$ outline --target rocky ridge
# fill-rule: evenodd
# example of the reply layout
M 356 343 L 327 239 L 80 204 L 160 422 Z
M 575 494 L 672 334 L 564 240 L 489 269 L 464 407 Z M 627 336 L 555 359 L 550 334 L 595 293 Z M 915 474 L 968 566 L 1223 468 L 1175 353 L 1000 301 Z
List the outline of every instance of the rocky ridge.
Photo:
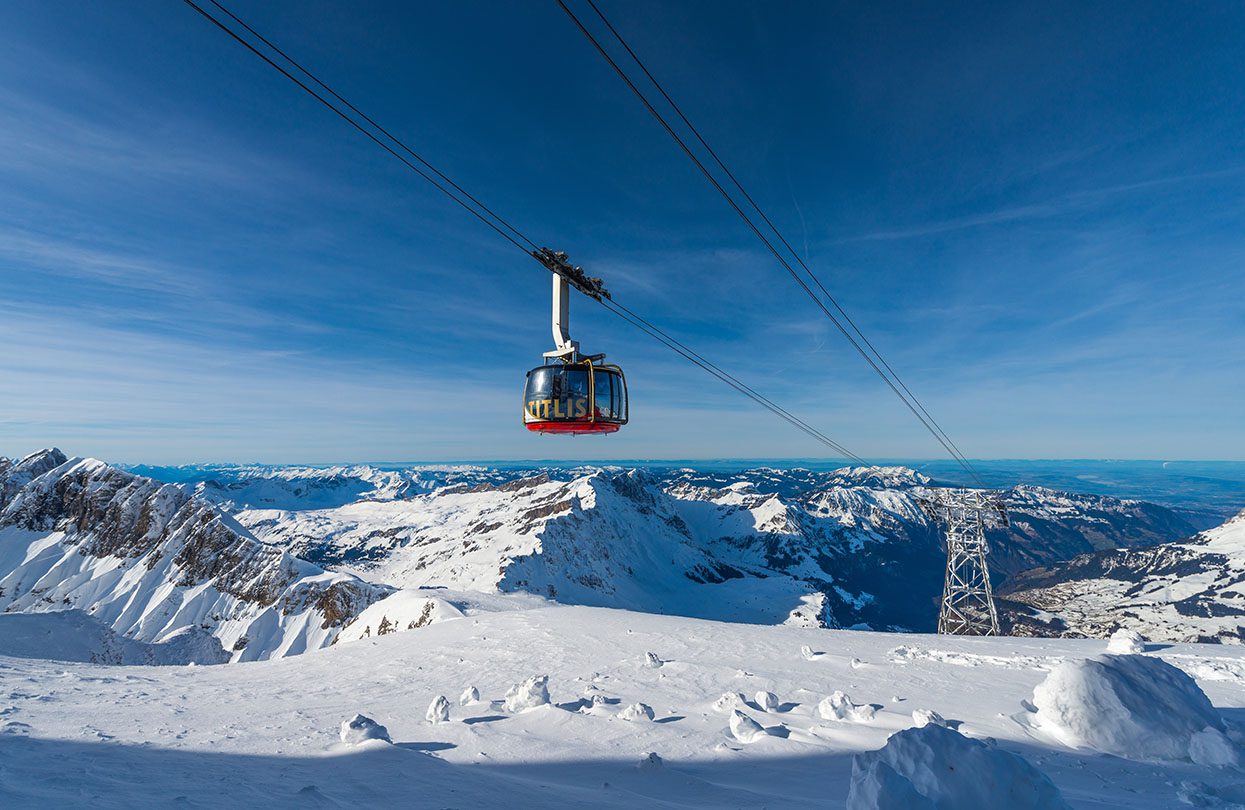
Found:
M 329 644 L 339 629 L 364 608 L 392 590 L 343 573 L 329 572 L 259 540 L 214 504 L 186 493 L 182 488 L 125 472 L 94 459 L 70 459 L 58 450 L 46 450 L 0 466 L 0 608 L 6 612 L 79 610 L 130 640 L 157 643 L 193 628 L 211 632 L 237 661 L 293 654 Z

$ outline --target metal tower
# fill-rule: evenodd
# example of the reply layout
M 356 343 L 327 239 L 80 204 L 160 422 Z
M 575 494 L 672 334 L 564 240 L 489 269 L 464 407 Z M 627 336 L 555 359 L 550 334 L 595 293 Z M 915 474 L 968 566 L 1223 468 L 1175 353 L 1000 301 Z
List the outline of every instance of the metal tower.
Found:
M 1008 519 L 1002 504 L 991 494 L 981 490 L 959 489 L 932 490 L 918 502 L 932 520 L 946 525 L 947 564 L 937 632 L 941 634 L 964 635 L 999 635 L 999 625 L 986 558 L 988 550 L 984 532 L 987 527 L 1007 527 Z

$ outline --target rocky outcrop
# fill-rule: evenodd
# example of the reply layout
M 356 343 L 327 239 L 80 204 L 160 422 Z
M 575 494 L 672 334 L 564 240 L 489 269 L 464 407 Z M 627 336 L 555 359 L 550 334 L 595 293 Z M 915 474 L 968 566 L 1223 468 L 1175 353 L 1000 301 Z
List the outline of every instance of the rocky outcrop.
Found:
M 331 643 L 336 632 L 366 606 L 392 590 L 340 573 L 331 573 L 260 541 L 211 502 L 191 496 L 182 488 L 123 471 L 93 459 L 68 459 L 58 450 L 46 450 L 0 468 L 0 608 L 7 612 L 79 609 L 129 639 L 156 643 L 191 628 L 211 632 L 240 661 L 304 651 Z

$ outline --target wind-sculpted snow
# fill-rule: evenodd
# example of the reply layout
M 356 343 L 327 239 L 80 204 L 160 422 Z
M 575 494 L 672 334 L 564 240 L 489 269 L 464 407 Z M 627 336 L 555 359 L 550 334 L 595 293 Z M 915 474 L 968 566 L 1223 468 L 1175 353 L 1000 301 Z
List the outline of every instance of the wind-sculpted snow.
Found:
M 406 480 L 434 474 L 443 486 L 393 499 L 372 497 L 339 507 L 317 509 L 314 496 L 297 509 L 245 509 L 236 514 L 256 535 L 312 561 L 400 587 L 436 585 L 479 590 L 526 591 L 564 602 L 753 621 L 931 630 L 945 562 L 939 533 L 917 504 L 934 482 L 903 467 L 845 468 L 828 473 L 762 468 L 737 474 L 588 468 L 515 471 L 472 469 L 401 471 Z M 1004 493 L 1016 522 L 1013 530 L 995 532 L 991 538 L 996 574 L 1069 557 L 1100 546 L 1143 544 L 1176 538 L 1192 530 L 1169 510 L 1138 502 L 1020 487 Z M 304 485 L 310 472 L 302 468 L 288 472 Z
M 222 511 L 174 486 L 124 472 L 94 459 L 70 459 L 53 449 L 8 465 L 0 474 L 0 490 L 9 496 L 0 506 L 0 607 L 7 612 L 44 612 L 78 609 L 130 640 L 158 643 L 194 627 L 212 633 L 238 661 L 294 654 L 329 644 L 340 629 L 370 603 L 390 591 L 344 574 L 331 573 L 261 542 Z
M 1106 655 L 1093 659 L 1067 661 L 1057 667 L 1035 688 L 1033 724 L 1064 744 L 1135 759 L 1184 760 L 1207 766 L 1232 766 L 1239 761 L 1238 747 L 1227 738 L 1224 722 L 1203 691 L 1187 673 L 1163 660 L 1140 655 Z
M 1016 631 L 1038 634 L 1063 633 L 1104 638 L 1120 627 L 1135 631 L 1153 641 L 1221 641 L 1239 643 L 1245 639 L 1245 525 L 1245 512 L 1222 525 L 1178 543 L 1167 543 L 1146 548 L 1112 550 L 1079 556 L 1060 566 L 1048 566 L 1024 572 L 1007 585 L 1003 593 Z
M 1022 757 L 969 738 L 935 723 L 895 733 L 881 750 L 858 755 L 854 759 L 851 787 L 847 804 L 848 810 L 948 810 L 997 807 L 1012 810 L 1070 810 L 1070 806 L 1050 779 Z

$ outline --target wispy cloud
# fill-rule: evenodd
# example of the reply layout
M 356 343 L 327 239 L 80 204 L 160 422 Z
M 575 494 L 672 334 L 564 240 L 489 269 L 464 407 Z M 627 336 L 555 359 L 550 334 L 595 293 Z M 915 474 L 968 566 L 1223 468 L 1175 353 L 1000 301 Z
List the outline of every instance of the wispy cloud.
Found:
M 0 225 L 0 262 L 10 266 L 101 282 L 124 289 L 152 291 L 181 296 L 199 295 L 203 292 L 202 285 L 193 273 L 184 268 L 172 267 L 161 261 L 142 258 L 131 254 L 103 249 L 65 239 L 59 239 Z
M 1050 218 L 1064 215 L 1099 204 L 1111 198 L 1136 192 L 1233 177 L 1245 174 L 1245 166 L 1232 166 L 1217 170 L 1167 176 L 1068 192 L 1048 201 L 1034 204 L 1007 207 L 901 228 L 873 231 L 859 235 L 834 239 L 831 244 L 906 240 L 1001 224 Z

